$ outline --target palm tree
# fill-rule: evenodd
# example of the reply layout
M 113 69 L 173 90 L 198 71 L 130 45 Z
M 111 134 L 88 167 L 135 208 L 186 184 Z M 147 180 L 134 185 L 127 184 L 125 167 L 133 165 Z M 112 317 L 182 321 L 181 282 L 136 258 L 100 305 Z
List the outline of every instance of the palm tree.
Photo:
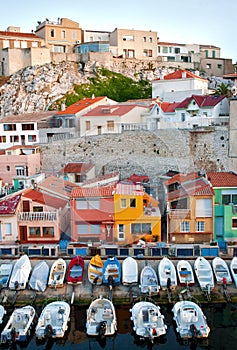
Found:
M 230 97 L 232 95 L 230 87 L 230 84 L 228 83 L 226 84 L 223 82 L 217 86 L 215 90 L 214 94 L 220 96 L 218 95 L 223 95 L 227 97 Z

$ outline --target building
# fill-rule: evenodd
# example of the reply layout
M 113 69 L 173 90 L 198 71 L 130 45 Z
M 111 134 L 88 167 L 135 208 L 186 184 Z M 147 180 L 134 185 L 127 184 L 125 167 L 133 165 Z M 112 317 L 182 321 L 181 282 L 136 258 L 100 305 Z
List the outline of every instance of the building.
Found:
M 111 134 L 120 133 L 126 130 L 134 130 L 141 127 L 142 121 L 141 114 L 149 109 L 145 106 L 129 104 L 120 104 L 112 105 L 101 105 L 95 108 L 89 112 L 80 117 L 80 136 L 88 136 L 104 134 Z
M 115 186 L 114 195 L 114 241 L 118 244 L 125 244 L 137 242 L 141 239 L 145 239 L 147 241 L 161 241 L 161 216 L 157 201 L 145 192 L 144 188 L 140 183 L 134 184 L 131 182 L 120 182 Z
M 18 214 L 19 234 L 19 239 L 21 243 L 35 243 L 39 244 L 50 243 L 59 243 L 62 232 L 66 232 L 69 230 L 70 222 L 70 216 L 69 212 L 68 201 L 39 191 L 37 190 L 29 189 L 22 193 L 20 206 Z
M 18 213 L 20 209 L 20 206 L 21 194 L 16 194 L 12 196 L 9 196 L 0 201 L 0 244 L 8 245 L 13 244 L 18 240 Z
M 164 76 L 162 79 L 159 78 L 152 81 L 152 97 L 161 99 L 162 101 L 169 102 L 180 102 L 187 97 L 189 97 L 192 95 L 203 95 L 207 94 L 208 90 L 208 80 L 203 78 L 198 75 L 191 72 L 183 69 L 179 69 L 174 72 Z
M 121 29 L 115 28 L 110 34 L 110 39 L 109 41 L 110 45 L 110 49 L 114 57 L 119 57 L 133 59 L 131 58 L 142 59 L 157 59 L 157 32 L 149 31 L 138 30 L 128 29 Z
M 237 241 L 237 174 L 233 172 L 207 172 L 206 176 L 210 182 L 214 190 L 215 194 L 214 217 L 214 239 L 217 241 Z
M 82 42 L 82 30 L 80 27 L 79 23 L 66 18 L 58 18 L 58 21 L 51 21 L 47 19 L 43 22 L 39 21 L 35 31 L 36 35 L 41 38 L 44 39 L 46 47 L 50 49 L 51 52 L 58 53 L 69 53 L 73 51 L 74 44 L 75 45 Z
M 114 242 L 114 203 L 113 194 L 114 186 L 102 186 L 90 188 L 83 187 L 73 188 L 71 195 L 71 240 L 74 242 L 93 242 L 97 243 L 104 242 L 109 244 Z
M 199 173 L 192 173 L 188 174 L 179 174 L 175 175 L 168 180 L 164 181 L 166 192 L 168 223 L 167 231 L 168 241 L 171 243 L 210 243 L 214 237 L 214 192 L 212 187 L 207 179 Z
M 43 174 L 40 174 L 41 167 L 40 158 L 40 151 L 39 146 L 13 146 L 6 149 L 0 155 L 0 159 L 1 177 L 4 183 L 14 187 L 14 191 L 15 190 L 26 188 L 34 185 L 43 179 Z
M 79 162 L 76 163 L 74 162 L 70 163 L 67 163 L 61 170 L 58 175 L 65 180 L 70 182 L 79 185 L 83 184 L 86 181 L 94 178 L 95 176 L 95 165 L 91 163 Z
M 6 31 L 0 31 L 0 75 L 8 76 L 20 69 L 27 66 L 32 66 L 36 64 L 45 63 L 45 61 L 50 62 L 50 55 L 44 47 L 44 39 L 40 38 L 40 37 L 33 33 L 22 33 L 20 27 L 9 26 Z

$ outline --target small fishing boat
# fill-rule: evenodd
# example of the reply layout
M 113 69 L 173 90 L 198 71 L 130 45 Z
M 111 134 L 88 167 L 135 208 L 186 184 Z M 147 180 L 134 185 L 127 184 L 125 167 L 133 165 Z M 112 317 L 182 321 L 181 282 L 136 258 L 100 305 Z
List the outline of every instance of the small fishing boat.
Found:
M 70 319 L 70 306 L 67 302 L 63 301 L 56 301 L 48 304 L 42 311 L 38 320 L 35 331 L 36 338 L 40 339 L 49 338 L 62 338 L 68 328 L 68 323 Z
M 67 283 L 70 284 L 81 284 L 83 279 L 84 269 L 84 261 L 82 257 L 78 256 L 76 256 L 70 261 L 67 270 Z
M 47 287 L 48 280 L 50 268 L 46 261 L 39 261 L 41 262 L 37 263 L 33 269 L 29 282 L 29 285 L 33 290 L 41 292 L 44 292 Z
M 199 285 L 202 290 L 206 290 L 208 291 L 214 288 L 214 277 L 212 269 L 210 264 L 207 259 L 204 259 L 206 258 L 200 256 L 199 258 L 198 256 L 194 262 L 194 271 L 198 281 Z
M 6 314 L 6 310 L 5 310 L 4 306 L 0 305 L 0 324 L 2 324 L 4 315 Z
M 103 262 L 101 258 L 97 253 L 96 255 L 92 257 L 89 263 L 88 268 L 88 278 L 89 282 L 95 285 L 101 285 L 102 283 L 103 264 Z
M 141 293 L 146 293 L 150 295 L 152 294 L 156 294 L 158 293 L 160 288 L 158 284 L 158 279 L 155 271 L 151 266 L 147 265 L 141 270 L 140 279 L 140 283 L 139 287 L 141 291 Z
M 115 309 L 112 301 L 101 296 L 92 301 L 87 311 L 86 331 L 89 336 L 93 336 L 102 337 L 107 336 L 114 335 L 117 329 L 117 321 Z
M 158 268 L 158 274 L 160 287 L 164 290 L 168 288 L 175 289 L 177 286 L 177 277 L 175 267 L 171 260 L 169 258 L 165 257 L 163 257 L 159 263 Z
M 116 257 L 109 257 L 104 263 L 103 267 L 103 271 L 102 278 L 103 284 L 108 285 L 118 285 L 120 284 L 121 274 L 121 267 L 119 262 Z
M 186 260 L 179 260 L 176 266 L 177 270 L 177 273 L 180 285 L 183 286 L 193 286 L 194 284 L 195 283 L 193 270 L 191 264 Z
M 227 263 L 221 258 L 219 257 L 215 257 L 212 261 L 212 265 L 214 274 L 217 282 L 217 284 L 230 284 L 232 283 L 232 279 L 230 273 Z
M 161 314 L 159 305 L 157 306 L 151 302 L 145 301 L 140 301 L 135 304 L 130 311 L 132 315 L 131 319 L 133 322 L 133 329 L 136 335 L 141 339 L 147 339 L 153 343 L 154 339 L 162 336 L 166 334 L 167 327 L 164 322 L 164 316 Z
M 12 271 L 13 265 L 12 263 L 4 263 L 0 265 L 0 286 L 1 288 L 5 288 L 9 286 L 8 285 Z
M 134 258 L 130 257 L 127 257 L 122 263 L 122 284 L 124 285 L 128 285 L 139 282 L 138 281 L 138 266 L 137 262 Z
M 66 271 L 66 263 L 62 258 L 58 258 L 53 264 L 50 270 L 49 278 L 48 282 L 48 286 L 51 288 L 62 288 L 64 284 L 64 280 Z
M 195 338 L 207 338 L 209 334 L 210 330 L 209 326 L 207 324 L 206 318 L 201 308 L 197 304 L 193 302 L 188 300 L 183 300 L 185 301 L 180 301 L 176 303 L 172 309 L 174 316 L 173 318 L 177 326 L 176 330 L 179 335 L 182 339 Z
M 9 288 L 12 290 L 21 289 L 25 289 L 27 284 L 32 267 L 28 256 L 26 255 L 22 255 L 16 262 L 13 268 L 9 283 Z
M 230 271 L 232 275 L 232 277 L 236 287 L 237 289 L 237 257 L 233 257 L 231 261 L 230 262 Z
M 35 310 L 32 306 L 28 305 L 20 308 L 15 309 L 11 315 L 6 325 L 1 334 L 1 343 L 7 343 L 16 341 L 23 342 L 27 341 L 32 329 L 35 316 Z

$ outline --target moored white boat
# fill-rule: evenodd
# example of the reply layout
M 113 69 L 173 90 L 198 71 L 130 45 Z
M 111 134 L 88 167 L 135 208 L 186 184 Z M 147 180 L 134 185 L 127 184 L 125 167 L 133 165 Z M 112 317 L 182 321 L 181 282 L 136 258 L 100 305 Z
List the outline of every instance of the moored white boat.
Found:
M 50 272 L 48 282 L 48 286 L 51 288 L 62 288 L 64 284 L 64 280 L 66 271 L 66 261 L 61 258 L 60 258 L 55 261 L 54 262 L 50 270 Z
M 133 284 L 138 282 L 138 266 L 137 262 L 134 258 L 130 257 L 127 257 L 122 263 L 122 284 L 125 285 Z
M 9 283 L 9 288 L 12 289 L 25 289 L 27 284 L 32 267 L 28 256 L 26 255 L 22 255 L 16 262 L 13 268 Z
M 160 287 L 164 290 L 167 289 L 167 286 L 172 289 L 175 289 L 177 286 L 177 277 L 175 267 L 171 260 L 169 258 L 165 257 L 163 257 L 159 263 L 158 268 L 158 274 Z
M 193 270 L 191 264 L 186 260 L 179 260 L 177 263 L 176 267 L 177 269 L 177 273 L 180 285 L 183 286 L 193 286 L 194 284 L 195 283 Z
M 33 269 L 29 282 L 29 286 L 34 290 L 42 292 L 44 292 L 47 286 L 49 273 L 50 269 L 49 266 L 46 261 L 39 261 L 41 262 L 37 263 Z
M 234 282 L 237 289 L 237 257 L 233 257 L 231 261 L 230 262 L 230 271 Z
M 97 336 L 101 337 L 113 335 L 117 330 L 117 321 L 115 309 L 112 301 L 101 296 L 92 301 L 87 311 L 86 331 L 89 336 Z
M 48 304 L 42 311 L 38 320 L 35 331 L 36 338 L 40 339 L 49 338 L 62 338 L 68 328 L 68 323 L 70 319 L 70 306 L 67 302 L 63 301 L 56 301 Z
M 21 342 L 25 342 L 30 334 L 32 328 L 35 315 L 35 310 L 32 306 L 28 305 L 20 308 L 15 309 L 11 315 L 6 325 L 1 334 L 1 343 L 5 343 L 17 341 Z
M 210 330 L 209 326 L 207 324 L 206 318 L 201 308 L 197 304 L 193 302 L 188 300 L 183 300 L 185 301 L 180 301 L 176 303 L 172 309 L 174 321 L 176 322 L 176 330 L 182 339 L 193 338 L 207 338 L 209 334 Z
M 214 274 L 218 285 L 223 283 L 226 284 L 230 284 L 232 283 L 232 279 L 230 273 L 227 263 L 221 258 L 219 257 L 215 257 L 212 261 L 212 265 Z
M 13 264 L 11 263 L 4 263 L 0 265 L 0 286 L 1 288 L 5 288 L 9 286 L 8 285 L 12 271 L 13 267 Z
M 196 275 L 199 285 L 202 290 L 206 290 L 208 291 L 214 288 L 214 277 L 211 265 L 208 260 L 203 257 L 200 256 L 199 258 L 198 256 L 194 262 L 194 271 Z
M 4 315 L 6 314 L 6 311 L 3 305 L 0 305 L 0 324 L 2 324 Z
M 133 329 L 136 335 L 141 339 L 147 339 L 153 343 L 154 339 L 162 336 L 166 334 L 167 327 L 164 322 L 164 317 L 160 311 L 160 307 L 151 302 L 145 301 L 141 301 L 134 304 L 134 305 L 130 311 L 132 315 L 131 319 L 133 322 Z
M 158 280 L 157 275 L 155 271 L 151 266 L 148 265 L 142 268 L 140 275 L 140 283 L 139 287 L 141 291 L 141 293 L 146 293 L 150 295 L 153 294 L 158 294 L 160 287 L 158 283 Z

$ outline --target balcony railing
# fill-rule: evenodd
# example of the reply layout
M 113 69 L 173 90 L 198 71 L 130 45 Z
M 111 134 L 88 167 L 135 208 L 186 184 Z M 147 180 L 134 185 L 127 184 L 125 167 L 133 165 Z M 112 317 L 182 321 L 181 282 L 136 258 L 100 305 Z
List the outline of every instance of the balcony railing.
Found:
M 177 219 L 190 218 L 191 216 L 191 210 L 189 209 L 170 209 L 169 212 L 169 218 L 172 219 Z
M 19 212 L 18 217 L 20 221 L 56 221 L 57 219 L 57 213 L 55 212 Z
M 151 216 L 158 216 L 160 215 L 160 211 L 159 208 L 155 207 L 144 207 L 144 215 Z

